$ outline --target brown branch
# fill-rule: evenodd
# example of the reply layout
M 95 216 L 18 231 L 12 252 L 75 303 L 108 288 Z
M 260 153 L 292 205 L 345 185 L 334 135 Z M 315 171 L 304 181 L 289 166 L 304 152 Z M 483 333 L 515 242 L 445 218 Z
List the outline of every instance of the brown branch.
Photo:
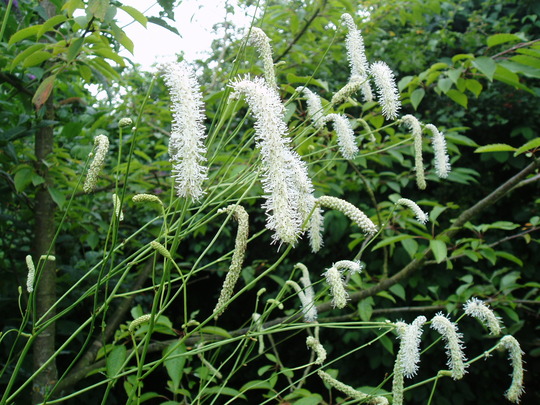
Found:
M 529 46 L 539 41 L 540 41 L 540 39 L 534 39 L 536 40 L 528 41 L 529 42 L 520 43 L 508 49 L 498 53 L 492 56 L 493 60 L 494 59 L 503 55 L 514 51 L 521 48 Z

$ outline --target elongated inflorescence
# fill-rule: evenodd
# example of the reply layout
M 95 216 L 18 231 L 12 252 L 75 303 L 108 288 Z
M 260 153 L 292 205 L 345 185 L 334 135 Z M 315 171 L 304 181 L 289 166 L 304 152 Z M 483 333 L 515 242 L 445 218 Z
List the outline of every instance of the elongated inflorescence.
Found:
M 374 405 L 388 405 L 388 399 L 384 397 L 380 396 L 370 396 L 362 392 L 357 390 L 350 386 L 334 378 L 329 374 L 319 369 L 317 372 L 322 381 L 334 388 L 348 396 L 356 400 L 362 400 L 362 403 Z
M 431 328 L 440 333 L 444 340 L 448 360 L 447 361 L 447 365 L 451 371 L 451 375 L 454 380 L 458 380 L 462 378 L 466 372 L 467 365 L 465 364 L 466 358 L 463 352 L 463 347 L 462 334 L 458 332 L 457 325 L 441 313 L 439 313 L 431 319 Z
M 132 197 L 132 201 L 136 203 L 144 203 L 146 202 L 151 203 L 156 203 L 162 206 L 163 206 L 163 203 L 160 198 L 155 195 L 141 193 L 143 194 L 137 194 Z
M 295 290 L 301 302 L 302 306 L 302 310 L 304 317 L 305 322 L 315 322 L 317 319 L 317 310 L 315 304 L 315 296 L 308 269 L 303 263 L 298 263 L 293 267 L 298 268 L 302 271 L 302 276 L 300 279 L 301 284 L 303 285 L 303 289 L 295 282 L 291 280 L 287 280 L 286 284 L 292 286 Z
M 99 135 L 94 138 L 95 151 L 94 152 L 94 158 L 90 165 L 83 187 L 83 191 L 87 194 L 95 189 L 100 171 L 102 170 L 109 147 L 109 141 L 106 135 Z
M 427 124 L 424 128 L 432 133 L 432 143 L 435 157 L 434 160 L 435 172 L 439 178 L 447 178 L 449 173 L 451 170 L 451 166 L 447 152 L 446 141 L 443 134 L 432 124 Z
M 245 209 L 239 205 L 232 204 L 227 207 L 218 211 L 218 213 L 228 213 L 232 212 L 234 217 L 238 223 L 238 228 L 235 243 L 235 247 L 230 265 L 216 305 L 213 312 L 214 319 L 217 319 L 224 311 L 226 309 L 227 303 L 233 295 L 234 288 L 241 273 L 246 251 L 249 231 L 249 216 Z
M 144 323 L 149 322 L 151 318 L 151 314 L 146 314 L 137 318 L 131 322 L 128 328 L 129 332 L 132 333 L 133 333 L 138 326 Z
M 272 54 L 272 49 L 270 45 L 270 40 L 263 30 L 257 27 L 252 27 L 249 34 L 248 43 L 256 48 L 263 63 L 264 77 L 270 88 L 277 90 L 277 84 L 276 80 Z
M 501 334 L 501 329 L 500 320 L 490 308 L 485 303 L 480 300 L 476 298 L 472 298 L 465 303 L 464 308 L 465 313 L 468 315 L 478 319 L 478 320 L 490 330 L 490 334 L 497 335 Z
M 378 92 L 379 103 L 381 104 L 384 117 L 390 120 L 395 120 L 398 116 L 398 112 L 401 106 L 399 99 L 399 92 L 395 83 L 394 74 L 387 64 L 381 61 L 379 61 L 372 64 L 370 68 L 371 75 L 373 76 Z
M 413 211 L 416 216 L 416 218 L 420 223 L 425 224 L 428 220 L 428 215 L 413 201 L 409 199 L 403 198 L 401 198 L 396 201 L 396 205 L 400 205 L 405 206 L 409 208 Z
M 296 88 L 297 93 L 303 92 L 306 98 L 308 110 L 307 109 L 308 114 L 312 121 L 314 127 L 318 129 L 323 127 L 325 123 L 324 117 L 324 113 L 322 103 L 320 97 L 305 86 L 303 86 Z
M 170 63 L 163 66 L 163 74 L 171 97 L 173 119 L 169 144 L 169 154 L 172 165 L 172 176 L 174 180 L 178 197 L 190 198 L 195 201 L 199 200 L 203 195 L 202 184 L 207 178 L 208 168 L 204 166 L 206 150 L 204 143 L 206 136 L 203 124 L 204 118 L 202 96 L 194 71 L 186 62 L 181 63 Z
M 275 242 L 295 244 L 302 230 L 302 225 L 315 206 L 315 200 L 312 195 L 313 187 L 307 171 L 307 167 L 298 154 L 290 148 L 289 141 L 286 137 L 288 130 L 284 120 L 284 108 L 278 94 L 263 80 L 259 78 L 252 79 L 244 78 L 230 83 L 233 90 L 231 97 L 244 96 L 251 108 L 256 121 L 255 128 L 257 144 L 261 151 L 263 166 L 263 188 L 265 192 L 266 201 L 263 205 L 267 213 L 267 228 L 275 231 L 273 238 Z
M 339 211 L 346 215 L 351 221 L 355 223 L 368 235 L 374 235 L 378 230 L 376 225 L 359 209 L 350 203 L 337 197 L 326 196 L 322 196 L 317 199 L 318 204 L 324 207 Z
M 420 122 L 412 115 L 408 114 L 401 118 L 401 122 L 408 126 L 411 132 L 413 139 L 413 146 L 415 157 L 415 162 L 416 180 L 418 188 L 422 190 L 426 189 L 426 184 L 424 170 L 422 151 L 422 128 Z
M 327 352 L 319 341 L 319 340 L 314 337 L 310 336 L 308 336 L 306 340 L 306 345 L 315 352 L 316 356 L 317 356 L 314 362 L 315 364 L 322 365 L 324 362 L 327 356 Z
M 332 266 L 322 275 L 325 276 L 326 281 L 330 288 L 330 293 L 332 297 L 332 304 L 334 308 L 338 308 L 340 309 L 345 307 L 347 303 L 349 296 L 345 289 L 345 284 L 343 274 L 334 266 Z
M 121 203 L 120 199 L 116 193 L 113 193 L 112 196 L 113 204 L 114 214 L 118 221 L 122 221 L 124 220 L 124 216 L 121 207 Z
M 35 271 L 35 266 L 31 255 L 27 255 L 25 259 L 28 271 L 26 284 L 27 286 L 27 292 L 30 293 L 34 291 Z
M 355 158 L 359 151 L 351 124 L 349 120 L 345 116 L 341 114 L 328 114 L 325 118 L 326 121 L 332 121 L 334 129 L 336 133 L 338 140 L 338 144 L 340 152 L 344 158 L 350 160 Z
M 524 374 L 522 357 L 524 353 L 521 349 L 519 342 L 511 335 L 506 335 L 499 341 L 499 346 L 507 350 L 509 354 L 509 359 L 512 366 L 512 381 L 511 385 L 505 394 L 506 398 L 510 401 L 515 403 L 519 403 L 521 395 L 524 393 L 523 382 L 523 378 Z

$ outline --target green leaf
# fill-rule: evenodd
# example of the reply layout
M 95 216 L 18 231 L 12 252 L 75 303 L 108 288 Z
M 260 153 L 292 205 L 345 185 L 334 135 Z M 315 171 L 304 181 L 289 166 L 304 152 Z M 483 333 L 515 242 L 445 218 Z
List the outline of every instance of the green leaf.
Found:
M 494 75 L 497 68 L 497 65 L 495 61 L 488 57 L 482 56 L 477 58 L 472 62 L 475 67 L 481 72 L 492 82 Z
M 37 34 L 37 38 L 39 38 L 45 33 L 49 31 L 57 25 L 62 23 L 66 21 L 68 17 L 62 14 L 60 15 L 56 15 L 47 20 L 46 22 L 42 24 L 41 28 Z
M 213 326 L 207 326 L 202 328 L 201 329 L 201 333 L 205 333 L 213 335 L 221 336 L 227 338 L 232 338 L 232 337 L 229 333 L 229 332 L 222 328 Z
M 525 55 L 516 55 L 512 57 L 509 59 L 518 63 L 538 69 L 540 69 L 540 58 L 538 57 L 529 56 Z
M 14 178 L 14 182 L 16 190 L 19 193 L 25 190 L 28 185 L 32 182 L 32 178 L 34 173 L 33 169 L 29 167 L 23 167 L 16 172 Z
M 94 50 L 94 53 L 103 57 L 114 61 L 123 67 L 125 64 L 124 58 L 119 55 L 115 52 L 108 48 L 102 47 L 104 48 L 99 48 Z
M 533 149 L 537 149 L 540 145 L 540 137 L 538 137 L 526 143 L 517 149 L 515 151 L 514 156 L 517 156 L 523 153 Z
M 430 240 L 430 247 L 437 263 L 440 263 L 446 259 L 447 255 L 447 247 L 445 243 L 443 241 L 439 240 Z
M 87 10 L 87 12 L 96 17 L 97 19 L 102 20 L 104 19 L 109 7 L 109 0 L 89 0 Z
M 515 263 L 521 267 L 523 267 L 523 261 L 517 257 L 509 253 L 502 251 L 496 251 L 495 254 L 496 256 L 501 257 L 507 260 L 511 261 Z
M 121 9 L 127 13 L 132 17 L 144 27 L 146 28 L 147 26 L 148 19 L 138 10 L 130 6 L 126 6 L 124 5 L 119 7 Z
M 391 244 L 395 244 L 397 242 L 407 239 L 413 238 L 413 236 L 404 234 L 396 236 L 387 238 L 376 244 L 372 249 L 372 251 L 374 251 L 380 248 Z
M 158 17 L 151 16 L 149 17 L 148 18 L 148 22 L 158 25 L 176 34 L 181 37 L 181 36 L 177 29 L 176 28 L 171 26 L 166 22 L 162 19 Z
M 500 65 L 498 65 L 496 69 L 496 71 L 494 75 L 494 79 L 515 87 L 520 87 L 521 84 L 519 80 L 519 76 L 508 69 Z
M 424 97 L 426 91 L 422 88 L 418 88 L 412 92 L 410 99 L 414 109 L 416 110 L 418 106 Z
M 237 390 L 234 389 L 229 387 L 216 386 L 214 387 L 209 387 L 202 390 L 202 394 L 205 395 L 210 395 L 214 394 L 232 396 L 236 398 L 240 398 L 246 400 L 247 398 Z
M 466 88 L 470 91 L 478 98 L 478 97 L 482 91 L 483 87 L 481 83 L 476 80 L 472 79 L 467 79 L 465 83 L 466 84 Z
M 107 377 L 112 378 L 116 376 L 122 369 L 123 363 L 125 362 L 127 355 L 127 348 L 123 345 L 115 346 L 109 354 L 106 360 L 106 367 Z
M 46 102 L 50 95 L 54 86 L 54 82 L 56 78 L 56 75 L 51 75 L 44 79 L 36 91 L 32 99 L 32 102 L 38 111 L 45 102 Z
M 185 345 L 183 344 L 178 345 L 177 342 L 173 342 L 168 348 L 164 350 L 163 354 L 163 358 L 167 358 L 164 361 L 164 365 L 170 378 L 171 378 L 174 390 L 176 390 L 179 388 L 181 379 L 183 375 L 184 368 L 187 358 L 186 356 L 181 356 L 187 351 Z
M 76 58 L 80 51 L 84 42 L 84 37 L 80 37 L 73 41 L 70 45 L 67 51 L 67 59 L 68 63 L 73 61 Z
M 373 312 L 373 299 L 369 297 L 359 302 L 358 307 L 358 312 L 360 317 L 362 321 L 367 322 L 370 320 Z M 367 299 L 370 298 L 372 299 Z
M 467 108 L 468 102 L 468 97 L 463 93 L 455 89 L 450 89 L 446 94 L 448 97 L 458 104 L 465 108 Z
M 446 94 L 449 91 L 453 84 L 451 79 L 449 78 L 440 78 L 437 85 L 441 90 L 442 92 Z
M 88 66 L 84 65 L 79 65 L 78 67 L 80 75 L 87 83 L 91 81 L 92 77 L 92 72 L 90 68 Z
M 38 65 L 49 59 L 53 56 L 52 53 L 45 51 L 40 51 L 42 50 L 34 52 L 26 58 L 25 59 L 22 64 L 25 67 L 30 67 Z
M 502 33 L 500 34 L 496 34 L 491 36 L 487 38 L 487 46 L 490 47 L 513 41 L 521 41 L 521 38 L 516 35 L 507 33 Z
M 449 78 L 451 79 L 454 84 L 457 84 L 458 80 L 460 77 L 463 71 L 461 68 L 459 69 L 457 69 L 451 70 L 446 73 Z
M 404 288 L 401 284 L 394 284 L 393 286 L 388 289 L 395 295 L 404 300 L 406 299 L 406 292 Z
M 55 188 L 51 187 L 48 187 L 48 191 L 50 195 L 53 200 L 58 206 L 60 209 L 65 204 L 66 198 L 64 194 L 59 190 Z
M 33 53 L 42 49 L 45 47 L 45 44 L 35 44 L 29 47 L 17 55 L 12 61 L 10 66 L 10 70 L 12 70 L 23 60 Z
M 488 144 L 490 145 L 485 145 L 478 148 L 473 152 L 475 153 L 498 152 L 515 151 L 516 151 L 516 148 L 506 144 Z
M 37 34 L 40 30 L 42 27 L 41 23 L 40 25 L 36 25 L 24 28 L 18 31 L 12 35 L 7 45 L 11 45 L 24 39 Z

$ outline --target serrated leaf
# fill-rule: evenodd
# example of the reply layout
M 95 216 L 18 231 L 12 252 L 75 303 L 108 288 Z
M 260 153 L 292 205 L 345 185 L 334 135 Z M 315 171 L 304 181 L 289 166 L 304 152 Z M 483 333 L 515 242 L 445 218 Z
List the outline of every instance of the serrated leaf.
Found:
M 476 80 L 472 79 L 467 79 L 465 83 L 466 84 L 466 88 L 470 91 L 477 97 L 479 96 L 482 91 L 483 87 L 481 83 Z
M 451 79 L 454 84 L 457 84 L 458 80 L 459 79 L 461 75 L 463 70 L 460 68 L 461 69 L 457 69 L 451 70 L 446 73 L 449 78 Z
M 57 189 L 52 187 L 48 187 L 47 189 L 50 195 L 53 200 L 57 205 L 60 208 L 62 208 L 66 200 L 65 196 L 61 191 Z
M 73 41 L 70 45 L 67 51 L 67 59 L 68 63 L 72 61 L 76 58 L 80 51 L 84 42 L 84 37 L 80 37 Z
M 54 86 L 54 82 L 56 78 L 56 75 L 51 75 L 44 79 L 36 91 L 32 99 L 32 102 L 37 110 L 39 110 L 47 100 L 51 93 Z
M 115 346 L 112 350 L 107 357 L 106 363 L 106 367 L 107 377 L 112 378 L 116 376 L 122 369 L 122 366 L 126 359 L 127 355 L 127 348 L 123 345 Z
M 458 104 L 465 108 L 467 108 L 468 102 L 468 97 L 463 93 L 455 89 L 450 89 L 446 94 L 448 97 Z
M 43 26 L 40 24 L 24 28 L 18 31 L 12 35 L 7 45 L 11 45 L 24 39 L 37 34 Z
M 185 344 L 178 345 L 177 342 L 173 343 L 164 351 L 163 356 L 167 360 L 164 360 L 164 365 L 170 378 L 171 378 L 174 390 L 176 390 L 179 388 L 181 379 L 183 375 L 184 368 L 187 358 L 186 356 L 181 355 L 187 352 Z
M 10 66 L 10 70 L 12 70 L 22 61 L 27 58 L 31 54 L 44 48 L 46 44 L 34 44 L 23 51 L 16 56 L 12 61 Z
M 26 58 L 24 60 L 22 64 L 25 67 L 29 67 L 36 66 L 51 58 L 53 56 L 52 53 L 45 51 L 40 51 L 42 50 L 34 52 Z
M 62 23 L 66 21 L 68 17 L 62 14 L 60 15 L 56 15 L 47 20 L 45 23 L 43 23 L 40 29 L 37 34 L 37 37 L 40 38 L 43 34 L 47 32 L 53 28 L 57 25 Z
M 517 149 L 507 144 L 503 144 L 497 143 L 499 144 L 491 144 L 482 146 L 478 148 L 473 152 L 476 153 L 497 152 L 503 152 L 514 151 Z
M 472 61 L 473 65 L 481 72 L 491 81 L 493 80 L 493 77 L 497 68 L 497 65 L 495 61 L 488 57 L 482 56 L 477 58 Z
M 521 41 L 521 38 L 516 35 L 507 33 L 503 33 L 499 34 L 495 34 L 487 38 L 487 46 L 490 47 L 513 41 Z
M 96 17 L 97 19 L 102 20 L 104 19 L 109 7 L 109 0 L 89 0 L 87 10 L 87 12 Z
M 516 150 L 515 151 L 514 156 L 517 156 L 521 154 L 530 150 L 539 148 L 540 146 L 540 137 L 538 137 L 534 139 L 530 141 L 529 141 L 520 147 Z
M 414 109 L 416 110 L 418 106 L 424 97 L 426 91 L 422 88 L 418 88 L 412 92 L 410 99 Z
M 453 83 L 451 79 L 446 77 L 445 77 L 438 79 L 438 83 L 437 85 L 441 90 L 443 93 L 447 93 L 450 89 L 451 88 Z
M 14 182 L 16 191 L 20 193 L 21 192 L 25 190 L 28 185 L 32 182 L 33 170 L 29 167 L 23 167 L 15 173 L 14 178 Z
M 124 5 L 119 7 L 121 9 L 127 13 L 132 17 L 144 27 L 146 28 L 147 26 L 148 19 L 138 10 L 130 6 L 126 6 Z
M 433 239 L 435 240 L 430 240 L 430 247 L 437 263 L 440 263 L 446 259 L 447 255 L 447 247 L 445 243 L 443 241 Z

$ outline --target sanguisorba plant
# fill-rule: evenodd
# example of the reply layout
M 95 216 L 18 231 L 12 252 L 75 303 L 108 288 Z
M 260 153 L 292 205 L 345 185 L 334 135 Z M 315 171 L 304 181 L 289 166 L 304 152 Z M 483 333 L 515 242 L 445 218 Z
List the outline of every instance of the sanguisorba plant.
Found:
M 473 357 L 466 349 L 457 323 L 465 314 L 476 318 L 495 336 L 501 335 L 501 322 L 485 303 L 474 298 L 465 304 L 463 316 L 454 321 L 451 316 L 440 313 L 430 319 L 422 315 L 409 324 L 401 321 L 370 322 L 325 320 L 323 312 L 333 308 L 344 310 L 357 301 L 391 286 L 381 283 L 365 296 L 348 292 L 350 278 L 361 277 L 363 266 L 369 267 L 368 245 L 379 237 L 397 210 L 417 219 L 423 228 L 429 217 L 416 202 L 400 197 L 384 219 L 375 215 L 375 206 L 365 212 L 338 196 L 322 195 L 309 168 L 316 159 L 351 160 L 363 155 L 361 141 L 373 143 L 380 129 L 372 128 L 362 119 L 364 138 L 352 125 L 341 104 L 359 94 L 366 103 L 376 100 L 389 128 L 404 126 L 411 132 L 400 144 L 409 143 L 414 150 L 416 179 L 419 190 L 427 189 L 422 153 L 425 132 L 432 135 L 435 173 L 444 180 L 451 168 L 443 134 L 432 124 L 424 125 L 412 115 L 400 116 L 400 98 L 391 69 L 382 61 L 369 62 L 365 54 L 362 36 L 349 13 L 341 18 L 347 34 L 343 52 L 348 58 L 351 71 L 349 82 L 336 91 L 330 102 L 322 100 L 306 83 L 287 100 L 282 98 L 274 69 L 270 41 L 261 29 L 252 27 L 243 45 L 256 47 L 264 69 L 264 77 L 243 76 L 231 78 L 215 119 L 210 125 L 205 118 L 203 94 L 194 69 L 187 63 L 170 63 L 159 70 L 170 94 L 172 125 L 169 144 L 171 185 L 169 197 L 131 192 L 128 169 L 116 183 L 110 210 L 110 228 L 102 259 L 55 303 L 56 316 L 36 319 L 33 296 L 39 287 L 41 263 L 28 259 L 27 306 L 21 305 L 22 323 L 2 373 L 11 373 L 0 403 L 13 404 L 27 390 L 41 390 L 50 404 L 98 391 L 101 403 L 108 403 L 112 395 L 129 404 L 159 397 L 168 405 L 190 403 L 275 403 L 276 399 L 312 398 L 311 403 L 323 403 L 322 395 L 302 388 L 308 380 L 316 380 L 337 391 L 339 397 L 370 404 L 403 404 L 406 390 L 433 382 L 433 393 L 438 379 L 447 376 L 459 381 L 474 363 L 500 348 L 508 350 L 513 371 L 506 398 L 517 403 L 523 390 L 522 351 L 513 336 L 505 336 L 490 349 Z M 330 368 L 337 360 L 326 355 L 325 340 L 336 327 L 376 330 L 376 338 L 357 347 L 367 350 L 373 343 L 394 332 L 399 346 L 393 369 L 381 370 L 380 386 L 359 390 L 342 382 Z M 287 256 L 300 245 L 309 242 L 312 256 L 324 249 L 324 209 L 340 212 L 365 235 L 360 249 L 347 257 L 337 257 L 328 269 L 310 269 L 298 262 L 288 280 L 275 291 L 259 290 L 259 283 L 279 267 L 287 265 Z M 49 387 L 31 386 L 40 369 L 23 379 L 19 375 L 33 341 L 52 323 L 70 315 L 86 301 L 94 304 L 89 316 L 84 313 L 77 328 L 67 340 L 59 343 L 51 362 L 55 362 L 67 347 L 76 354 Z M 229 260 L 230 264 L 221 289 L 204 297 L 215 297 L 214 310 L 207 313 L 200 312 L 189 286 L 209 269 Z M 251 242 L 268 232 L 272 233 L 269 249 L 275 250 L 275 260 L 239 286 Z M 405 381 L 414 377 L 421 366 L 422 344 L 435 351 L 443 345 L 448 359 L 448 369 L 406 388 Z M 107 136 L 97 136 L 83 190 L 90 194 L 101 180 L 100 171 L 110 171 Z M 276 336 L 305 334 L 304 364 L 293 368 L 279 353 Z M 225 330 L 219 322 L 231 305 L 249 290 L 258 290 L 246 319 L 238 319 L 239 329 Z M 189 240 L 204 228 L 217 223 L 219 228 L 192 262 L 179 262 L 180 253 L 189 250 Z M 315 138 L 331 121 L 335 136 L 322 149 L 304 157 L 297 152 L 298 139 Z M 155 212 L 155 218 L 129 234 L 122 224 L 139 220 L 129 216 L 134 204 L 146 206 Z M 306 99 L 308 109 L 307 122 L 288 128 L 285 105 Z M 237 234 L 231 251 L 216 259 L 209 254 L 233 224 L 236 220 Z M 241 379 L 246 364 L 268 358 L 274 364 L 258 370 L 267 380 Z M 266 229 L 256 229 L 248 212 L 261 213 L 252 204 L 261 205 L 266 217 Z M 442 337 L 430 345 L 423 342 L 423 329 L 429 326 Z M 169 380 L 160 387 L 146 382 L 164 369 Z M 125 290 L 125 282 L 135 270 L 144 275 L 131 290 Z M 132 136 L 131 148 L 124 158 L 129 169 L 143 105 Z M 144 305 L 135 306 L 133 298 L 145 295 Z M 179 314 L 180 324 L 172 323 L 170 313 Z M 363 386 L 362 376 L 357 376 L 355 386 Z M 157 339 L 164 334 L 172 335 L 171 340 Z M 115 386 L 123 386 L 124 400 Z M 126 320 L 129 311 L 134 319 Z

